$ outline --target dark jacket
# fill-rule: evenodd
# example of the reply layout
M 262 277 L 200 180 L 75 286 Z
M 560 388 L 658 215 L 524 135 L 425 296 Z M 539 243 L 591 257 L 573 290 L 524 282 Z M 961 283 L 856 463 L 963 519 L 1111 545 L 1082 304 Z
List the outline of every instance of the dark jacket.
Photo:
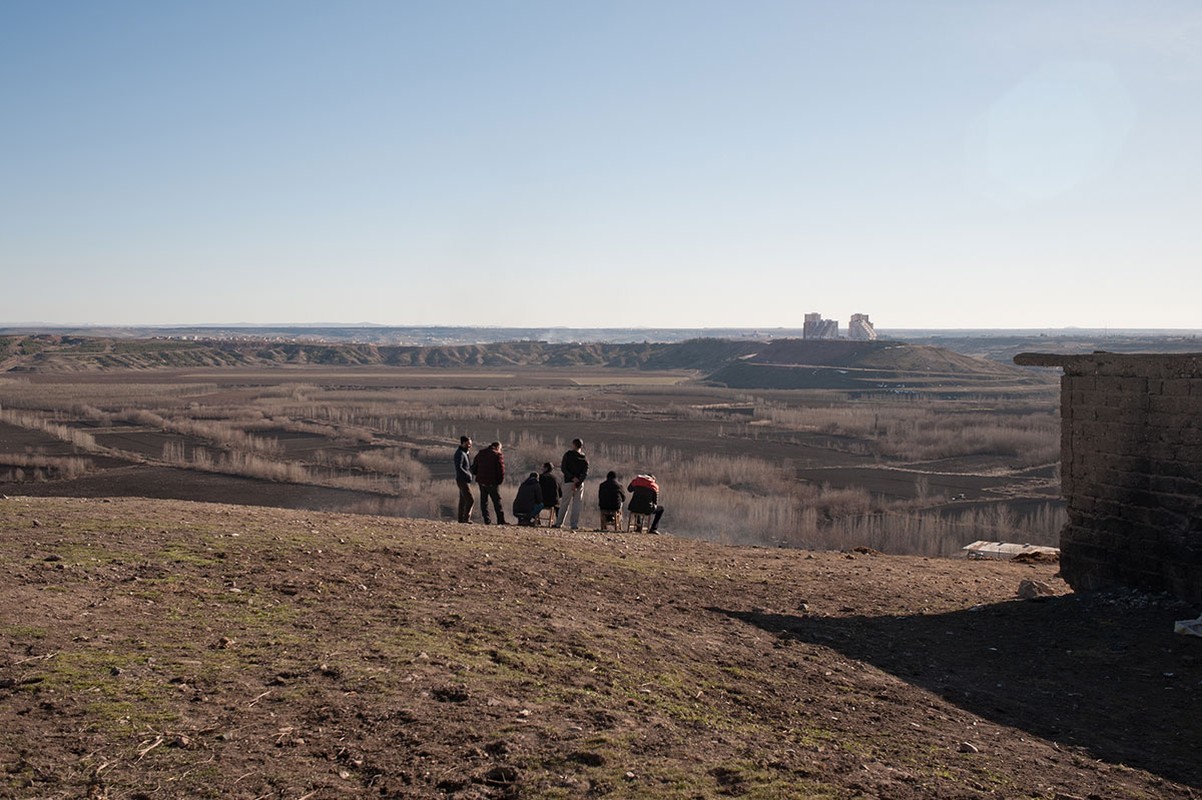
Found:
M 460 483 L 471 483 L 473 480 L 472 470 L 468 452 L 464 447 L 461 446 L 456 449 L 454 456 L 455 480 Z
M 631 512 L 639 514 L 650 514 L 655 512 L 658 501 L 658 485 L 650 476 L 639 475 L 626 487 L 631 493 L 631 499 L 628 507 Z
M 528 517 L 534 515 L 536 507 L 540 508 L 544 505 L 541 485 L 537 475 L 526 478 L 519 486 L 512 505 L 513 513 L 519 517 Z
M 477 483 L 486 486 L 497 486 L 504 482 L 504 464 L 503 453 L 492 450 L 490 446 L 480 450 L 476 455 L 472 465 L 472 470 L 475 475 Z
M 572 483 L 576 479 L 583 481 L 587 476 L 589 463 L 585 455 L 581 452 L 574 450 L 569 450 L 564 455 L 561 462 L 561 469 L 564 475 L 564 484 Z
M 626 498 L 626 496 L 622 489 L 615 479 L 608 479 L 599 485 L 598 492 L 599 507 L 601 511 L 620 511 Z
M 558 479 L 551 472 L 547 472 L 540 475 L 538 479 L 542 490 L 542 503 L 545 508 L 554 508 L 559 506 L 561 495 L 562 497 L 562 487 Z

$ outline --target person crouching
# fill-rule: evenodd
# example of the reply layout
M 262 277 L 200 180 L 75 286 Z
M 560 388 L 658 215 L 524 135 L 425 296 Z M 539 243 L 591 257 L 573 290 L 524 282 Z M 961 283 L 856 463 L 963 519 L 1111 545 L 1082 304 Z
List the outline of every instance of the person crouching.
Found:
M 528 476 L 519 486 L 512 505 L 512 509 L 519 525 L 530 526 L 537 526 L 539 513 L 543 510 L 543 493 L 538 472 L 531 472 Z

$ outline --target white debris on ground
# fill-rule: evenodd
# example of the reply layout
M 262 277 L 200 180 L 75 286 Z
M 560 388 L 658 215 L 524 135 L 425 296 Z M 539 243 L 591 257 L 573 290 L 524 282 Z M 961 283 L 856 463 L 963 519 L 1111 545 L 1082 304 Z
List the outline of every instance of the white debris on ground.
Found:
M 1178 634 L 1202 637 L 1202 614 L 1197 619 L 1176 621 L 1174 627 L 1174 632 Z

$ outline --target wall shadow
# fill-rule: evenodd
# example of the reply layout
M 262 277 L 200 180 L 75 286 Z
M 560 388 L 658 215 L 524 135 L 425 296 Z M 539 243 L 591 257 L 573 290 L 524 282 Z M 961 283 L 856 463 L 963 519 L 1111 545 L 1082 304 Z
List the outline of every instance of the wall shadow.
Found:
M 850 658 L 869 663 L 985 719 L 1018 728 L 1065 745 L 1086 748 L 1095 758 L 1139 768 L 1192 787 L 1202 787 L 1202 639 L 1172 634 L 1173 620 L 1197 614 L 1170 600 L 1152 600 L 1134 593 L 1070 595 L 1036 602 L 1015 601 L 936 615 L 894 616 L 819 616 L 764 613 L 717 608 L 710 609 L 787 639 L 832 648 Z

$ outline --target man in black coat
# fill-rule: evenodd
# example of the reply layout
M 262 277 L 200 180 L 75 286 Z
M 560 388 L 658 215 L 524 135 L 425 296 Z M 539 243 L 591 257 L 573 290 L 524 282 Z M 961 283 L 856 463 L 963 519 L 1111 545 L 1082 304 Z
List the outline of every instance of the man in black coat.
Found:
M 553 473 L 553 465 L 549 462 L 545 462 L 538 480 L 542 490 L 542 504 L 544 508 L 552 510 L 551 519 L 552 525 L 556 518 L 562 494 L 562 486 Z
M 599 507 L 603 522 L 608 521 L 619 522 L 622 506 L 625 501 L 626 496 L 617 480 L 617 473 L 609 470 L 606 480 L 598 486 L 598 497 Z

